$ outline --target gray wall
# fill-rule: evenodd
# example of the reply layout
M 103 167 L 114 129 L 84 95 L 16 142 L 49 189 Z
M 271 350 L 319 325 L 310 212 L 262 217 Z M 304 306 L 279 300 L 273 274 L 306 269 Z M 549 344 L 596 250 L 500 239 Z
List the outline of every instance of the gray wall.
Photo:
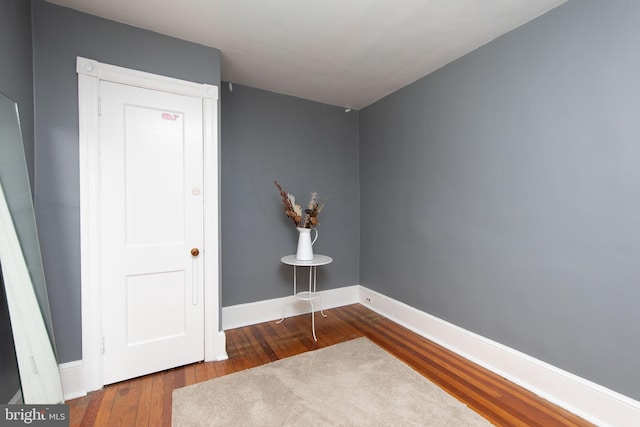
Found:
M 391 297 L 631 397 L 640 399 L 640 311 L 637 306 L 640 299 L 640 83 L 640 3 L 634 0 L 600 1 L 571 1 L 365 109 L 360 112 L 361 254 L 361 283 Z
M 0 0 L 0 91 L 19 105 L 22 133 L 24 143 L 30 182 L 34 183 L 34 132 L 32 55 L 31 14 L 30 1 L 20 0 Z
M 99 18 L 37 0 L 33 4 L 33 27 L 35 100 L 36 180 L 36 209 L 41 238 L 44 265 L 49 294 L 59 359 L 60 363 L 81 359 L 80 247 L 79 198 L 78 119 L 77 76 L 75 70 L 76 56 L 83 56 L 106 63 L 202 83 L 219 84 L 220 52 L 214 49 Z
M 281 213 L 274 178 L 305 201 L 309 191 L 333 194 L 322 215 L 317 252 L 333 255 L 335 263 L 319 271 L 321 287 L 331 288 L 358 283 L 358 251 L 361 283 L 413 306 L 638 399 L 640 374 L 637 368 L 639 312 L 634 306 L 639 299 L 640 245 L 638 173 L 638 128 L 640 11 L 635 1 L 574 0 L 376 103 L 358 114 L 345 114 L 342 109 L 235 85 L 232 93 L 222 87 L 222 302 L 224 306 L 287 295 L 290 291 L 290 271 L 277 261 L 282 254 L 295 252 L 295 230 Z M 60 362 L 81 359 L 76 55 L 87 56 L 100 61 L 184 79 L 217 84 L 219 80 L 219 51 L 79 13 L 36 0 L 33 4 L 36 102 L 36 201 Z M 7 24 L 25 29 L 2 11 L 0 54 L 25 54 L 28 34 L 5 44 Z M 29 91 L 27 85 L 0 75 L 0 90 L 17 87 Z M 30 67 L 8 68 L 15 79 L 29 79 Z
M 32 75 L 31 20 L 30 2 L 22 0 L 0 0 L 0 62 L 0 91 L 18 103 L 20 111 L 22 131 L 28 168 L 30 173 L 30 181 L 33 182 L 33 98 Z M 0 403 L 6 403 L 13 397 L 20 387 L 18 373 L 3 283 L 0 275 Z
M 321 290 L 358 284 L 359 202 L 358 197 L 358 111 L 347 113 L 341 108 L 234 84 L 232 93 L 223 83 L 221 106 L 222 217 L 221 222 L 222 264 L 222 305 L 226 306 L 286 296 L 292 292 L 291 267 L 283 266 L 279 260 L 284 255 L 295 253 L 297 242 L 297 232 L 292 221 L 285 217 L 274 181 L 278 180 L 285 190 L 293 193 L 305 208 L 312 191 L 318 192 L 321 197 L 331 195 L 320 215 L 319 237 L 314 247 L 314 252 L 332 256 L 335 262 L 318 270 L 318 285 Z

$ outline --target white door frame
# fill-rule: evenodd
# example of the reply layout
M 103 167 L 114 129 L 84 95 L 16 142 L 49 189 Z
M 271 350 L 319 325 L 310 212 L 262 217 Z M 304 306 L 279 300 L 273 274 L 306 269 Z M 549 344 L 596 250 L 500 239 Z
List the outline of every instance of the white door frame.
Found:
M 101 63 L 94 60 L 77 57 L 76 71 L 78 75 L 79 103 L 79 148 L 81 244 L 82 361 L 85 390 L 91 391 L 103 388 L 102 361 L 102 314 L 101 305 L 100 202 L 99 92 L 100 80 L 199 98 L 203 101 L 204 171 L 204 249 L 203 253 L 204 281 L 204 331 L 205 361 L 227 359 L 225 333 L 220 329 L 219 272 L 219 169 L 218 120 L 218 86 L 195 83 Z

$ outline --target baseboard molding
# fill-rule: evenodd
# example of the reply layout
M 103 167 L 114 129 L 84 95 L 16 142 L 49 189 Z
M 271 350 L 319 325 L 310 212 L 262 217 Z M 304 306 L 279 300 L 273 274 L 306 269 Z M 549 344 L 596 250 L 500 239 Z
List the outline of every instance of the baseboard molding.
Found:
M 531 391 L 541 397 L 599 426 L 637 426 L 640 419 L 640 402 L 623 395 L 484 337 L 466 330 L 360 285 L 359 290 L 359 303 L 423 336 Z
M 87 395 L 88 391 L 85 383 L 83 362 L 80 360 L 60 364 L 59 367 L 60 370 L 63 394 L 65 401 L 85 396 Z M 216 343 L 214 348 L 223 350 L 215 354 L 212 360 L 219 361 L 229 359 L 225 350 L 226 346 L 226 336 L 223 330 L 216 337 Z
M 640 402 L 484 337 L 464 329 L 362 286 L 355 285 L 320 292 L 322 308 L 327 309 L 359 303 L 474 362 L 599 426 L 636 426 L 640 416 Z M 222 325 L 224 330 L 280 319 L 284 313 L 287 317 L 311 312 L 309 303 L 289 297 L 237 305 L 222 308 Z M 83 378 L 82 360 L 60 364 L 64 396 L 68 400 L 86 395 Z M 222 332 L 218 339 L 226 339 Z M 222 354 L 216 356 L 223 361 Z
M 63 363 L 59 365 L 62 384 L 63 394 L 65 401 L 85 396 L 87 392 L 84 376 L 83 361 L 73 361 L 71 362 Z
M 280 319 L 283 313 L 283 307 L 287 317 L 311 312 L 309 302 L 296 300 L 291 296 L 276 299 L 227 307 L 222 308 L 222 325 L 224 330 Z M 84 379 L 84 370 L 82 360 L 59 364 L 64 396 L 66 401 L 87 395 L 87 391 Z M 320 301 L 323 309 L 328 309 L 359 302 L 359 286 L 355 285 L 320 292 Z M 215 349 L 226 349 L 226 334 L 222 330 L 216 337 Z M 224 350 L 213 355 L 215 360 L 220 361 L 229 358 Z
M 215 342 L 214 347 L 216 349 L 216 353 L 214 353 L 212 361 L 222 361 L 228 359 L 228 355 L 226 351 L 226 335 L 224 331 L 220 331 L 215 338 Z M 210 360 L 205 360 L 208 361 Z
M 255 302 L 236 305 L 222 308 L 222 329 L 226 330 L 281 319 L 283 316 L 288 317 L 310 313 L 310 304 L 306 301 L 299 300 L 292 296 L 289 296 L 280 298 Z M 328 309 L 358 303 L 359 299 L 360 286 L 354 285 L 346 287 L 320 291 L 320 296 L 319 303 L 323 309 Z

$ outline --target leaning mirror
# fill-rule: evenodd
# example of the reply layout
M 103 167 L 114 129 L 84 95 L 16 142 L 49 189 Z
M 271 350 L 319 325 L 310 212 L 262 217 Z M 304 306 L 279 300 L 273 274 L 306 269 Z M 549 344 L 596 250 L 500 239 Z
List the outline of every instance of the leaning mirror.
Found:
M 0 264 L 17 361 L 23 402 L 29 404 L 55 404 L 63 401 L 60 373 L 55 354 L 53 331 L 31 193 L 22 141 L 17 104 L 0 93 Z

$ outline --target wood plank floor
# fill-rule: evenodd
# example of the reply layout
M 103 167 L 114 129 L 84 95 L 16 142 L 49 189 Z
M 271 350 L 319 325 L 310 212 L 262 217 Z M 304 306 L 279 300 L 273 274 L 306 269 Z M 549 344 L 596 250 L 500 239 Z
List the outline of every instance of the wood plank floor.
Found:
M 316 316 L 317 343 L 313 341 L 310 331 L 310 315 L 289 318 L 280 324 L 270 322 L 226 331 L 228 361 L 198 363 L 134 379 L 108 386 L 85 397 L 69 401 L 71 426 L 171 426 L 171 394 L 174 389 L 221 376 L 359 337 L 366 337 L 397 357 L 483 416 L 496 426 L 587 426 L 591 424 L 447 350 L 396 324 L 359 304 L 326 310 L 327 318 Z

